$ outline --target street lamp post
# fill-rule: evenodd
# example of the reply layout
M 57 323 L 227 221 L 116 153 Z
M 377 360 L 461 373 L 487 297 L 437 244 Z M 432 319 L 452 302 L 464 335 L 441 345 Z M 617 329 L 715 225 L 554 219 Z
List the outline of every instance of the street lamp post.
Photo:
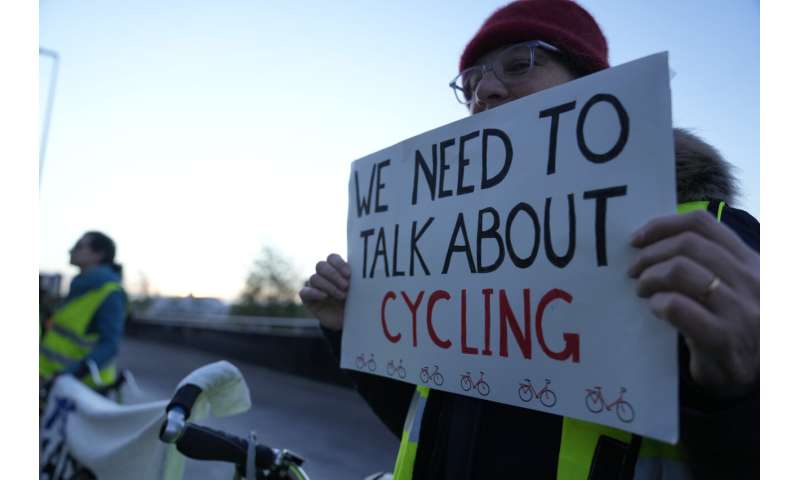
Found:
M 42 130 L 39 154 L 39 184 L 41 187 L 42 172 L 44 161 L 50 120 L 54 98 L 59 64 L 59 56 L 57 52 L 39 47 L 39 56 L 43 55 L 53 59 L 53 64 L 51 78 L 48 95 L 44 123 Z

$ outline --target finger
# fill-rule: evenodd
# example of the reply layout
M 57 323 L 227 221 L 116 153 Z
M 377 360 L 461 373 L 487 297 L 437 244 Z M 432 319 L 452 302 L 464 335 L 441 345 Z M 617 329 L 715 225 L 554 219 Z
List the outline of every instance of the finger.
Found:
M 331 253 L 327 258 L 327 262 L 331 264 L 343 277 L 349 279 L 351 274 L 351 270 L 349 265 L 339 254 Z
M 636 278 L 646 269 L 656 264 L 677 257 L 685 257 L 692 260 L 730 284 L 734 284 L 740 269 L 740 262 L 726 250 L 721 248 L 706 238 L 692 231 L 686 231 L 670 237 L 660 240 L 645 247 L 637 254 L 628 272 L 631 277 Z M 706 279 L 711 277 L 700 277 Z
M 649 297 L 658 292 L 678 292 L 701 301 L 706 293 L 706 288 L 714 277 L 712 273 L 691 259 L 683 256 L 676 256 L 661 262 L 650 265 L 641 273 L 636 284 L 637 295 L 644 298 Z
M 313 302 L 324 301 L 330 297 L 324 292 L 315 288 L 308 286 L 306 286 L 300 289 L 299 295 L 301 300 L 304 304 L 308 304 Z
M 650 297 L 649 306 L 656 316 L 670 323 L 689 340 L 702 349 L 713 350 L 719 349 L 724 338 L 724 333 L 715 316 L 697 301 L 687 296 L 673 292 L 659 292 Z
M 315 288 L 334 298 L 342 300 L 346 300 L 346 293 L 337 287 L 330 281 L 318 274 L 313 274 L 309 280 L 310 286 Z
M 346 278 L 341 275 L 339 271 L 332 266 L 329 262 L 321 261 L 316 264 L 316 272 L 330 282 L 335 285 L 340 289 L 344 291 L 349 288 L 349 283 Z
M 738 303 L 732 290 L 716 276 L 701 265 L 685 257 L 676 257 L 654 265 L 645 270 L 637 281 L 637 293 L 640 297 L 647 298 L 659 292 L 668 292 L 679 293 L 692 298 L 714 314 L 719 314 L 729 306 Z
M 748 258 L 752 253 L 749 249 L 730 228 L 719 222 L 709 213 L 705 211 L 697 211 L 684 214 L 677 214 L 658 217 L 650 221 L 632 234 L 631 243 L 634 247 L 641 248 L 665 238 L 673 236 L 686 231 L 692 231 L 723 247 L 736 257 L 741 258 Z

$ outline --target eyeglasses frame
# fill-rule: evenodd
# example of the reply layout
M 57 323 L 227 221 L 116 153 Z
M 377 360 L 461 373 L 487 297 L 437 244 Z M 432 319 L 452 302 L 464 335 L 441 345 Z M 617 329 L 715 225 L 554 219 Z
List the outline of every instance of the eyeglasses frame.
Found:
M 460 90 L 466 99 L 466 91 L 457 85 L 457 81 L 465 72 L 479 68 L 481 71 L 481 80 L 490 71 L 495 73 L 495 77 L 502 83 L 505 84 L 495 71 L 494 62 L 490 64 L 483 64 L 471 66 L 461 72 L 449 83 L 449 87 L 453 90 L 455 96 L 458 102 L 463 105 L 470 105 L 475 101 L 471 99 L 464 103 L 459 97 L 458 93 Z M 508 46 L 497 56 L 498 60 L 506 52 L 512 49 L 524 46 L 528 47 L 531 55 L 531 66 L 529 71 L 532 69 L 535 61 L 535 48 L 540 47 L 553 52 L 560 52 L 560 49 L 546 42 L 539 40 L 533 40 Z

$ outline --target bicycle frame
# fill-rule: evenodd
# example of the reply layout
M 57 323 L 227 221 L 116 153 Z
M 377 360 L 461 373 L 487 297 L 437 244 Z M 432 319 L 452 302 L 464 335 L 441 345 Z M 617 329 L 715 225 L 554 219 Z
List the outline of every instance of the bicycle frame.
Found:
M 595 400 L 599 400 L 607 411 L 609 411 L 614 407 L 624 401 L 623 396 L 626 390 L 623 388 L 621 388 L 619 395 L 616 400 L 609 404 L 606 401 L 602 393 L 602 389 L 600 387 L 596 387 L 592 389 L 587 389 L 587 393 L 592 396 Z
M 598 386 L 591 389 L 586 389 L 587 394 L 585 400 L 587 409 L 594 413 L 598 413 L 604 410 L 607 411 L 616 410 L 616 414 L 620 421 L 625 423 L 629 423 L 633 421 L 635 417 L 635 409 L 628 401 L 624 400 L 624 395 L 626 391 L 625 387 L 621 387 L 618 397 L 612 403 L 607 403 L 602 393 L 602 388 Z
M 535 387 L 529 379 L 525 379 L 526 382 L 521 382 L 520 385 L 521 388 L 532 393 L 536 399 L 540 399 L 543 393 L 544 392 L 549 390 L 550 381 L 548 380 L 545 381 L 545 384 L 538 392 Z

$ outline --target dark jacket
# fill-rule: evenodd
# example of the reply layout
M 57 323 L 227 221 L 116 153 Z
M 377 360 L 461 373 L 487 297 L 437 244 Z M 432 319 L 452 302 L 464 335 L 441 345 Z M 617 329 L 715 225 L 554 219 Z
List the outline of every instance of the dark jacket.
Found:
M 556 478 L 563 417 L 444 392 L 432 390 L 423 417 L 414 471 L 414 479 Z M 757 478 L 759 461 L 759 391 L 757 386 L 742 398 L 722 401 L 708 396 L 690 381 L 688 350 L 681 336 L 679 343 L 680 381 L 680 439 L 687 451 L 694 478 Z M 714 149 L 684 130 L 676 130 L 678 202 L 718 199 L 730 204 L 735 201 L 736 187 L 728 165 Z M 409 404 L 415 388 L 413 385 L 353 371 L 348 371 L 361 395 L 392 432 L 400 438 Z M 729 207 L 723 210 L 722 222 L 734 230 L 754 251 L 759 251 L 759 222 L 744 211 Z M 323 329 L 336 357 L 340 358 L 341 334 Z M 715 215 L 719 202 L 715 201 L 708 207 Z

